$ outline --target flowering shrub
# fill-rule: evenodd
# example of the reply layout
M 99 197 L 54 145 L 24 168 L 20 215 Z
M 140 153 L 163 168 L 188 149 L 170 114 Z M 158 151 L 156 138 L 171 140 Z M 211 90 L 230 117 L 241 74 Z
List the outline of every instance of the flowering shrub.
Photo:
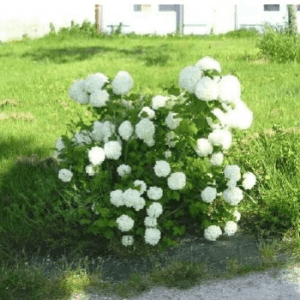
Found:
M 112 81 L 105 75 L 99 72 L 85 79 L 74 82 L 69 91 L 70 97 L 81 104 L 87 104 L 96 121 L 91 125 L 84 124 L 82 120 L 77 124 L 70 127 L 72 139 L 62 136 L 55 145 L 58 150 L 55 154 L 61 161 L 61 169 L 58 176 L 64 183 L 66 189 L 78 191 L 81 195 L 78 212 L 78 219 L 81 224 L 85 224 L 92 233 L 101 235 L 109 239 L 116 235 L 121 238 L 123 246 L 131 246 L 134 242 L 134 235 L 144 237 L 146 243 L 161 249 L 177 243 L 169 237 L 183 234 L 186 228 L 183 221 L 205 228 L 204 237 L 214 242 L 222 233 L 221 226 L 227 235 L 233 235 L 236 231 L 240 213 L 235 209 L 243 198 L 243 191 L 236 185 L 241 179 L 240 168 L 236 165 L 225 165 L 224 153 L 229 149 L 232 141 L 231 128 L 247 129 L 251 126 L 253 115 L 240 98 L 241 90 L 239 81 L 235 76 L 229 75 L 223 77 L 215 76 L 221 72 L 220 64 L 209 57 L 205 57 L 193 66 L 188 66 L 181 71 L 179 77 L 179 85 L 184 90 L 181 94 L 166 96 L 145 97 L 131 94 L 131 97 L 140 100 L 130 101 L 123 98 L 133 86 L 133 80 L 128 72 L 120 71 Z M 251 189 L 255 184 L 256 179 L 254 174 L 246 172 L 242 184 L 243 189 Z M 78 126 L 82 133 L 75 132 Z M 177 89 L 169 88 L 173 93 Z

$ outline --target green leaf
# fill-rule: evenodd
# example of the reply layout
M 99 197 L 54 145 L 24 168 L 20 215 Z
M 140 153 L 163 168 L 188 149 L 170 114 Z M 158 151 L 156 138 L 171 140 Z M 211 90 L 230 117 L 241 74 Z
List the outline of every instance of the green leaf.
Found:
M 81 221 L 80 219 L 80 224 L 83 225 L 87 224 L 91 224 L 91 220 L 87 219 L 82 219 Z

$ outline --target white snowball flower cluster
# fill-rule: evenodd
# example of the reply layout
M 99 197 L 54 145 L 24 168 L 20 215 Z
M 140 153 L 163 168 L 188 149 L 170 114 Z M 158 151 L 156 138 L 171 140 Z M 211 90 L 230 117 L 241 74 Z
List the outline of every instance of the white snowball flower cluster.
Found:
M 211 159 L 210 158 L 211 165 L 216 166 L 221 166 L 223 162 L 224 156 L 222 152 L 220 152 L 212 154 Z
M 222 231 L 221 231 L 220 227 L 219 227 L 215 225 L 213 225 L 209 226 L 209 227 L 205 229 L 204 234 L 205 238 L 211 241 L 216 241 L 217 238 L 221 235 L 222 235 Z
M 165 121 L 168 127 L 173 130 L 176 129 L 182 120 L 181 118 L 174 118 L 177 114 L 178 113 L 169 112 L 168 116 L 166 117 Z
M 142 198 L 141 199 L 140 194 L 137 190 L 129 188 L 124 193 L 123 191 L 122 197 L 124 204 L 129 208 L 134 206 L 140 202 Z
M 222 146 L 223 151 L 224 150 L 228 150 L 231 144 L 232 140 L 231 132 L 225 129 L 215 129 L 213 132 L 208 135 L 208 139 L 211 144 L 213 145 Z
M 102 73 L 95 73 L 97 74 L 93 74 L 89 75 L 85 81 L 85 88 L 86 92 L 91 93 L 89 94 L 94 93 L 92 92 L 96 90 L 100 90 L 103 88 L 104 84 L 108 82 L 109 81 L 107 76 Z
M 190 93 L 194 93 L 197 82 L 201 79 L 202 75 L 203 75 L 201 69 L 198 68 L 200 67 L 191 66 L 187 66 L 180 72 L 179 79 L 179 86 L 182 88 L 186 90 Z
M 122 238 L 122 243 L 125 247 L 129 246 L 133 244 L 133 238 L 132 236 L 124 235 Z
M 114 141 L 109 141 L 111 142 L 105 143 L 104 147 L 105 157 L 109 159 L 111 159 L 118 160 L 121 156 L 122 152 L 122 148 L 120 144 L 118 142 Z
M 148 140 L 152 138 L 155 132 L 155 127 L 153 123 L 153 122 L 146 118 L 141 119 L 136 125 L 136 133 L 139 138 L 144 140 Z
M 238 101 L 235 105 L 235 109 L 229 109 L 229 110 L 225 115 L 226 124 L 231 127 L 236 128 L 243 130 L 249 129 L 251 125 L 253 120 L 253 113 L 247 106 L 243 101 Z
M 107 142 L 109 137 L 111 137 L 115 132 L 115 127 L 116 127 L 112 122 L 108 121 L 103 122 L 95 121 L 93 125 L 93 129 L 92 134 L 93 139 L 99 142 L 103 141 Z
M 132 125 L 131 125 L 130 121 L 124 121 L 119 127 L 119 133 L 122 138 L 126 141 L 128 141 L 132 134 L 134 130 Z
M 84 80 L 80 80 L 73 83 L 69 90 L 69 96 L 77 102 L 81 104 L 88 104 L 89 102 L 89 96 L 87 92 L 85 90 L 85 82 Z
M 154 202 L 156 203 L 151 204 L 147 210 L 147 212 L 148 216 L 157 218 L 161 215 L 163 210 L 162 209 L 162 205 L 160 203 Z
M 210 70 L 214 70 L 218 72 L 219 73 L 221 73 L 221 67 L 220 63 L 213 59 L 212 57 L 206 56 L 199 60 L 195 65 L 197 67 L 204 71 Z
M 236 217 L 236 222 L 238 222 L 239 221 L 241 216 L 240 212 L 237 211 L 237 209 L 234 213 L 235 219 Z
M 163 190 L 161 188 L 157 187 L 150 187 L 147 192 L 147 197 L 148 195 L 149 199 L 153 200 L 157 200 L 161 199 L 161 198 L 163 194 Z
M 129 73 L 125 71 L 119 71 L 116 76 L 112 82 L 113 93 L 117 95 L 124 95 L 128 93 L 133 86 L 134 84 L 133 80 Z
M 201 197 L 204 202 L 211 204 L 213 202 L 217 195 L 217 189 L 215 188 L 210 187 L 206 187 L 201 193 Z
M 128 165 L 123 164 L 121 165 L 117 168 L 117 171 L 119 175 L 120 176 L 122 177 L 130 173 L 131 171 L 131 167 Z
M 229 204 L 233 206 L 234 206 L 238 205 L 243 198 L 243 193 L 241 189 L 237 187 L 233 187 L 235 188 L 229 188 L 224 191 L 223 196 L 224 200 Z
M 161 237 L 161 233 L 158 229 L 154 228 L 147 228 L 145 232 L 145 239 L 146 243 L 153 245 L 156 245 L 159 241 Z
M 172 152 L 169 150 L 168 150 L 164 152 L 164 154 L 166 158 L 170 158 L 172 156 Z
M 72 141 L 76 142 L 79 145 L 88 144 L 92 142 L 92 140 L 90 136 L 90 132 L 86 131 L 88 130 L 84 130 L 80 133 L 76 133 L 74 137 L 73 136 Z
M 237 77 L 232 75 L 227 75 L 222 77 L 220 81 L 218 83 L 218 100 L 225 103 L 236 102 L 236 99 L 239 99 L 241 95 L 241 85 Z
M 141 180 L 135 180 L 134 182 L 134 186 L 137 187 L 141 188 L 140 189 L 140 192 L 139 192 L 141 196 L 147 189 L 147 187 L 145 182 Z
M 155 96 L 152 100 L 152 108 L 155 110 L 159 109 L 161 107 L 165 107 L 166 103 L 169 98 L 169 97 L 158 95 L 159 96 Z
M 94 176 L 95 175 L 95 171 L 93 165 L 91 164 L 85 167 L 87 168 L 85 169 L 87 174 L 89 174 L 89 176 Z
M 240 168 L 236 165 L 227 165 L 224 170 L 224 176 L 225 178 L 236 182 L 240 180 L 241 178 Z
M 177 136 L 174 131 L 171 131 L 167 133 L 166 136 L 165 140 L 166 144 L 170 147 L 175 147 L 175 146 L 178 141 L 173 141 L 173 139 L 177 137 Z
M 133 227 L 134 223 L 134 220 L 128 216 L 124 214 L 118 218 L 116 222 L 117 222 L 118 225 L 120 230 L 126 232 L 126 231 L 130 231 Z
M 197 140 L 197 144 L 194 150 L 200 157 L 203 157 L 212 154 L 213 150 L 213 146 L 211 144 L 208 140 L 204 138 L 201 138 Z
M 168 179 L 168 185 L 170 189 L 175 190 L 180 190 L 184 188 L 186 184 L 186 177 L 184 173 L 182 172 L 174 172 L 176 173 L 172 173 L 170 177 Z
M 114 205 L 118 207 L 124 205 L 124 202 L 122 196 L 123 193 L 122 190 L 115 190 L 110 193 L 110 202 Z
M 88 156 L 91 163 L 95 166 L 102 164 L 105 158 L 105 152 L 102 147 L 95 146 L 89 151 L 88 152 Z
M 225 235 L 226 233 L 229 237 L 230 236 L 234 235 L 238 228 L 237 224 L 236 223 L 232 221 L 228 221 L 228 223 L 227 221 L 224 229 L 225 231 Z
M 155 116 L 155 111 L 153 111 L 150 107 L 146 106 L 145 108 L 144 106 L 138 115 L 141 119 L 143 113 L 146 113 L 147 114 L 146 118 L 153 119 Z
M 195 94 L 197 98 L 203 101 L 209 101 L 216 100 L 218 96 L 218 86 L 217 82 L 206 76 L 205 76 L 198 81 L 196 86 L 195 89 Z
M 101 107 L 106 106 L 106 103 L 109 99 L 109 95 L 107 91 L 105 90 L 95 90 L 91 93 L 90 98 L 90 104 L 94 107 Z
M 59 172 L 59 176 L 58 174 L 59 179 L 60 179 L 64 182 L 70 182 L 73 175 L 74 174 L 70 171 L 66 169 L 61 169 Z
M 242 185 L 244 189 L 252 189 L 256 182 L 256 176 L 251 172 L 247 172 L 242 176 L 244 177 L 244 181 L 243 181 Z
M 144 221 L 145 226 L 148 227 L 153 227 L 157 226 L 157 219 L 154 217 L 146 217 Z
M 156 176 L 161 177 L 165 177 L 169 175 L 171 171 L 171 169 L 169 163 L 165 161 L 159 160 L 161 161 L 156 161 L 156 163 L 154 167 L 154 169 Z

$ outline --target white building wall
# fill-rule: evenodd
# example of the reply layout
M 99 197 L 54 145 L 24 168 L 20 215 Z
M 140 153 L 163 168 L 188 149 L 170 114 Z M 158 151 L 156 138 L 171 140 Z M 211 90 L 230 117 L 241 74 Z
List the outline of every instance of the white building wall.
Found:
M 47 2 L 32 0 L 10 0 L 0 7 L 0 41 L 5 42 L 14 39 L 21 39 L 25 33 L 31 38 L 41 37 L 50 31 L 50 21 L 54 24 L 56 31 L 61 27 L 71 27 L 71 20 L 81 25 L 83 21 L 87 20 L 94 24 L 95 20 L 95 4 L 102 4 L 102 28 L 104 32 L 110 33 L 112 28 L 107 25 L 117 25 L 121 22 L 129 27 L 122 27 L 122 33 L 134 32 L 138 34 L 150 33 L 155 34 L 164 34 L 176 32 L 176 11 L 159 11 L 159 5 L 175 4 L 184 5 L 183 18 L 184 27 L 183 34 L 195 34 L 202 35 L 211 33 L 212 29 L 215 34 L 224 33 L 241 28 L 243 24 L 253 24 L 256 29 L 261 29 L 261 24 L 266 21 L 275 25 L 277 23 L 282 25 L 288 21 L 287 4 L 291 4 L 290 1 L 236 0 L 212 0 L 208 1 L 196 0 L 130 0 L 87 0 L 83 1 L 63 0 L 52 0 Z M 263 11 L 263 4 L 274 4 L 274 2 L 280 4 L 280 11 Z M 134 4 L 147 4 L 152 6 L 146 11 L 134 12 Z M 300 32 L 300 10 L 297 14 L 298 32 Z

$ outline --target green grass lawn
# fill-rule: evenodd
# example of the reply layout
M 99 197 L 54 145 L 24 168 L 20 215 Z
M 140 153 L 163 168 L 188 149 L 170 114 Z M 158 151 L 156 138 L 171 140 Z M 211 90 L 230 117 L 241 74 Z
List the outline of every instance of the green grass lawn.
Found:
M 39 270 L 31 267 L 27 262 L 39 251 L 44 257 L 50 250 L 54 258 L 60 259 L 68 248 L 80 256 L 88 252 L 93 256 L 92 243 L 99 249 L 96 239 L 86 233 L 81 226 L 75 227 L 70 220 L 61 218 L 58 212 L 51 210 L 51 202 L 60 200 L 62 196 L 60 192 L 61 183 L 57 176 L 58 164 L 52 157 L 57 139 L 67 132 L 69 121 L 79 121 L 78 114 L 87 122 L 92 120 L 84 105 L 79 104 L 69 98 L 68 91 L 74 80 L 81 79 L 92 73 L 100 72 L 114 78 L 119 70 L 128 71 L 135 81 L 131 93 L 168 95 L 164 88 L 174 84 L 178 87 L 178 75 L 184 67 L 194 64 L 204 56 L 211 56 L 221 63 L 222 75 L 233 74 L 239 78 L 242 86 L 242 99 L 253 112 L 254 117 L 252 127 L 243 133 L 241 139 L 236 139 L 227 154 L 236 157 L 236 165 L 242 165 L 257 176 L 257 184 L 245 197 L 238 208 L 243 218 L 239 224 L 252 233 L 259 233 L 264 237 L 291 238 L 290 244 L 280 244 L 293 253 L 299 254 L 300 239 L 298 234 L 299 214 L 299 165 L 300 149 L 298 113 L 300 109 L 300 74 L 297 47 L 291 55 L 287 41 L 293 43 L 292 37 L 271 33 L 264 38 L 249 31 L 232 32 L 226 35 L 202 37 L 192 36 L 114 36 L 100 37 L 84 34 L 68 34 L 67 29 L 64 33 L 33 40 L 27 39 L 0 44 L 0 126 L 1 130 L 0 145 L 0 263 L 0 299 L 68 299 L 73 291 L 84 290 L 92 283 L 100 289 L 109 288 L 104 283 L 100 285 L 98 274 L 73 273 L 66 264 L 64 277 L 53 279 L 42 276 Z M 141 279 L 134 279 L 126 286 L 118 286 L 117 291 L 124 296 L 134 288 L 141 291 L 149 284 Z M 178 273 L 170 271 L 168 276 L 157 271 L 156 281 L 163 281 L 166 277 L 170 282 Z M 260 48 L 257 43 L 263 38 Z

